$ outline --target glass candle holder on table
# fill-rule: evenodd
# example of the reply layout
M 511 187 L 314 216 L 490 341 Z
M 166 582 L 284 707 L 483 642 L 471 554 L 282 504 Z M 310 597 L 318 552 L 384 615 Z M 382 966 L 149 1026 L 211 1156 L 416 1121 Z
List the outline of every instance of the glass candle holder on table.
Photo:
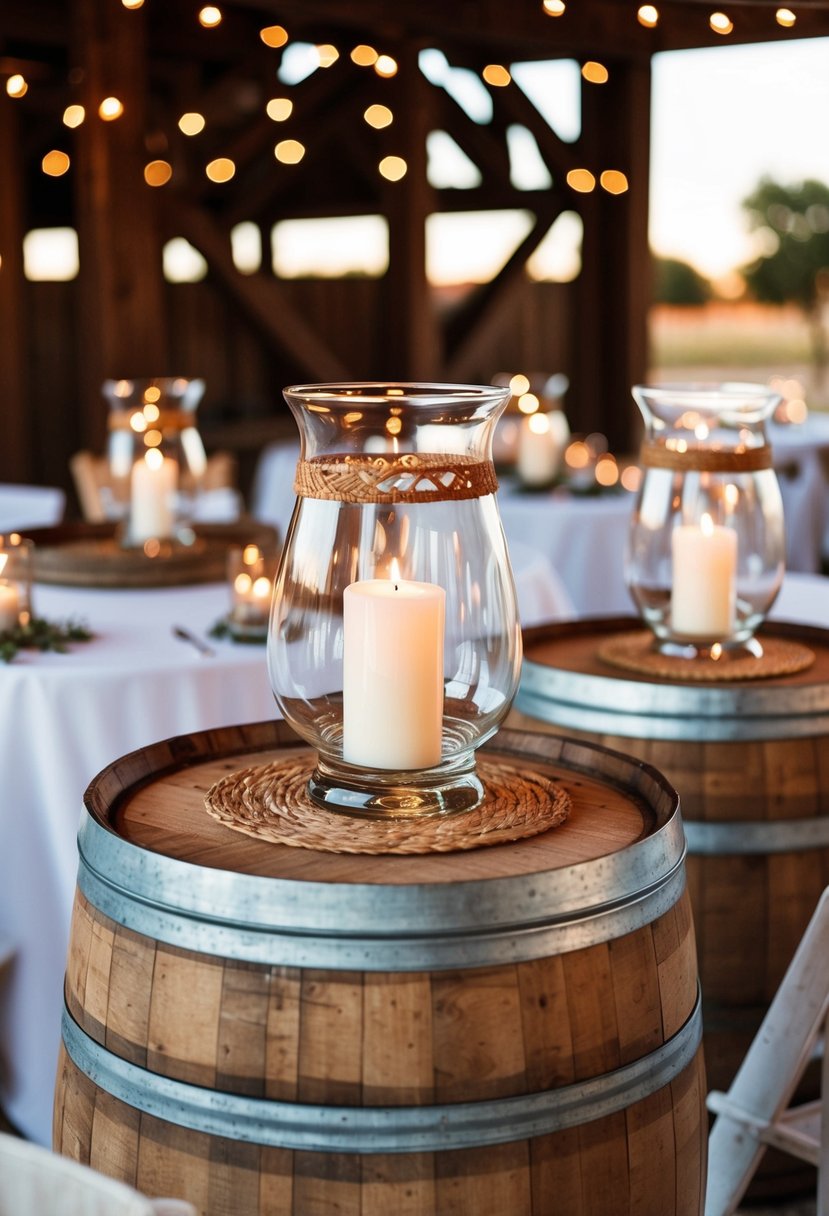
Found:
M 233 546 L 228 550 L 227 569 L 231 598 L 231 608 L 227 620 L 230 635 L 237 641 L 264 642 L 267 638 L 273 588 L 278 562 L 278 553 L 266 552 L 257 544 L 252 543 L 244 546 Z
M 428 815 L 471 809 L 485 794 L 476 770 L 475 749 L 494 733 L 509 710 L 519 680 L 521 639 L 513 578 L 495 496 L 497 485 L 491 458 L 492 429 L 510 393 L 502 388 L 437 384 L 358 384 L 297 386 L 284 391 L 303 439 L 295 484 L 298 498 L 285 542 L 274 594 L 268 645 L 270 683 L 285 718 L 318 754 L 308 788 L 312 799 L 334 810 L 381 817 Z
M 14 532 L 0 535 L 0 633 L 11 631 L 22 625 L 27 625 L 31 618 L 31 594 L 33 542 Z
M 641 457 L 643 474 L 631 518 L 625 564 L 627 586 L 642 618 L 655 634 L 655 646 L 665 654 L 716 659 L 725 654 L 763 654 L 755 634 L 779 591 L 784 574 L 785 543 L 782 501 L 764 425 L 781 398 L 763 385 L 726 383 L 717 385 L 636 386 L 632 391 L 646 425 Z
M 109 474 L 106 509 L 109 517 L 122 522 L 122 542 L 126 546 L 154 552 L 161 543 L 188 543 L 193 539 L 188 530 L 207 463 L 203 444 L 196 426 L 195 413 L 204 391 L 204 381 L 182 377 L 107 380 L 102 388 L 110 405 L 108 454 Z

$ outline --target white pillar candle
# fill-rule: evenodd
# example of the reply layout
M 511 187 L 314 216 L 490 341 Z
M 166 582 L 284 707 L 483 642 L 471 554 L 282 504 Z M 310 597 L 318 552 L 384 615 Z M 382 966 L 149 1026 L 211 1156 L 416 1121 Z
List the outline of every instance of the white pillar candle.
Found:
M 685 525 L 674 527 L 672 534 L 672 565 L 671 623 L 674 634 L 700 638 L 725 639 L 734 631 L 736 596 L 737 534 L 732 529 L 714 525 L 709 515 L 704 514 L 699 525 Z
M 361 581 L 349 585 L 344 591 L 343 759 L 350 764 L 388 770 L 414 770 L 437 766 L 441 758 L 443 703 L 443 663 L 445 591 L 437 585 L 393 578 Z
M 176 461 L 163 457 L 159 449 L 150 449 L 143 457 L 134 463 L 131 475 L 130 510 L 129 532 L 132 543 L 139 544 L 151 538 L 165 538 L 171 536 L 174 530 L 175 515 L 174 502 L 177 485 L 178 466 Z
M 518 442 L 517 473 L 522 483 L 528 486 L 538 486 L 551 484 L 558 471 L 566 437 L 561 426 L 567 427 L 562 414 L 534 413 L 522 420 Z
M 17 587 L 9 583 L 0 583 L 0 632 L 14 629 L 17 625 L 19 620 L 20 604 Z

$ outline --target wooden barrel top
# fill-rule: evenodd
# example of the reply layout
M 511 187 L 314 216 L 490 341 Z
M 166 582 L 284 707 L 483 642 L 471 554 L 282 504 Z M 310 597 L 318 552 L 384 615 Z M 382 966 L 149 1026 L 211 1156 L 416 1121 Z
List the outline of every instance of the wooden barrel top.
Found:
M 503 731 L 485 748 L 489 757 L 515 763 L 516 759 L 561 781 L 571 800 L 571 811 L 565 824 L 525 841 L 456 853 L 407 856 L 337 854 L 264 842 L 233 830 L 213 820 L 204 809 L 204 795 L 212 784 L 229 772 L 282 757 L 306 753 L 310 766 L 314 754 L 282 723 L 274 722 L 203 732 L 148 747 L 116 761 L 92 782 L 84 799 L 93 820 L 131 844 L 179 861 L 240 874 L 315 882 L 374 884 L 453 883 L 536 873 L 584 863 L 623 850 L 645 838 L 674 815 L 676 794 L 658 773 L 606 749 L 553 739 L 538 732 Z

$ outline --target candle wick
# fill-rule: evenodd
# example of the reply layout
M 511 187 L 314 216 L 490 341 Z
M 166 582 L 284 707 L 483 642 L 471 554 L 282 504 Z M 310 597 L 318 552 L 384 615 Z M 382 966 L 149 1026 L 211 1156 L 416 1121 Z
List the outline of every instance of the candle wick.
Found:
M 395 582 L 394 587 L 395 591 L 397 591 L 399 590 L 397 582 L 396 584 Z

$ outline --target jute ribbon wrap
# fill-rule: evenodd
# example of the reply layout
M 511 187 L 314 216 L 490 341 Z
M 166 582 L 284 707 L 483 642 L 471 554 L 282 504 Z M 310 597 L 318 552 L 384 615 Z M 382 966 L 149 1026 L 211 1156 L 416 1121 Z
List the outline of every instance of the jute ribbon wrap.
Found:
M 651 442 L 642 446 L 640 460 L 643 467 L 683 471 L 693 471 L 721 473 L 748 473 L 772 468 L 772 452 L 768 445 L 746 448 L 718 449 L 703 447 L 690 447 L 682 450 Z
M 193 414 L 184 410 L 170 409 L 160 409 L 157 417 L 147 424 L 157 429 L 180 430 L 195 426 L 195 419 Z M 109 430 L 131 429 L 131 419 L 137 413 L 142 413 L 140 406 L 134 408 L 114 411 L 108 415 Z
M 356 503 L 419 503 L 479 498 L 495 492 L 499 486 L 491 461 L 479 461 L 451 455 L 423 453 L 406 453 L 390 456 L 351 454 L 318 456 L 298 461 L 293 490 L 300 497 Z

